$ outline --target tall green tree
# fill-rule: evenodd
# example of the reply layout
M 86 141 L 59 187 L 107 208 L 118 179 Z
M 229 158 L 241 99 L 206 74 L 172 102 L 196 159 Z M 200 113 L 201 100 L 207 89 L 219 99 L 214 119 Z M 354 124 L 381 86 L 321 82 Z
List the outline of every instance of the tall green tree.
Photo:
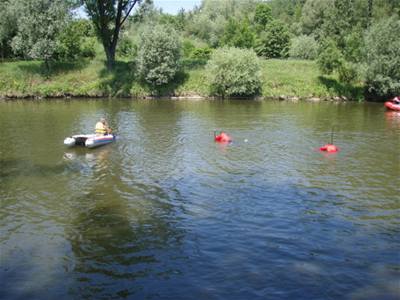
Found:
M 268 4 L 264 3 L 258 3 L 255 10 L 254 21 L 255 23 L 263 28 L 265 28 L 266 24 L 272 20 L 273 19 L 272 16 L 271 8 Z
M 140 4 L 141 0 L 82 0 L 89 16 L 94 24 L 97 34 L 103 45 L 107 60 L 107 68 L 112 69 L 115 64 L 116 49 L 121 28 L 136 4 Z
M 399 17 L 393 17 L 386 19 L 384 19 L 372 26 L 368 31 L 365 37 L 364 57 L 366 74 L 366 86 L 367 92 L 371 97 L 385 99 L 388 97 L 398 95 L 400 94 L 400 22 Z
M 333 9 L 334 4 L 334 0 L 307 0 L 303 7 L 301 16 L 300 20 L 302 27 L 303 33 L 308 34 L 312 34 L 318 38 L 322 36 L 321 29 L 326 19 L 327 14 Z
M 17 33 L 17 19 L 16 15 L 17 15 L 15 7 L 15 2 L 10 2 L 9 0 L 5 0 L 0 3 L 0 56 L 2 59 L 12 56 L 12 50 L 10 43 L 12 39 Z
M 266 58 L 276 58 L 287 57 L 289 49 L 290 37 L 289 30 L 285 24 L 278 20 L 274 20 L 267 24 L 265 31 L 261 33 L 259 40 L 257 42 L 256 50 L 257 54 Z
M 241 48 L 253 48 L 255 41 L 255 35 L 252 31 L 249 25 L 247 20 L 238 21 L 233 19 L 230 19 L 225 28 L 224 34 L 221 40 L 221 44 Z
M 69 11 L 68 2 L 61 0 L 27 0 L 25 1 L 20 1 L 20 9 L 24 9 L 24 13 L 20 15 L 17 21 L 17 34 L 13 39 L 11 44 L 15 53 L 19 53 L 28 58 L 39 59 L 44 59 L 47 69 L 49 69 L 49 61 L 53 59 L 56 53 L 57 43 L 57 38 L 60 33 L 66 26 L 70 16 Z

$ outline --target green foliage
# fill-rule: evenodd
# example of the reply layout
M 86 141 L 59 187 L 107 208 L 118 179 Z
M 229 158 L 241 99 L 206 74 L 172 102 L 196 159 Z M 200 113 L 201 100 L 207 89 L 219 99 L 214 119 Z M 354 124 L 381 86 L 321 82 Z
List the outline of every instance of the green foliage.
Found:
M 233 48 L 222 48 L 214 51 L 206 67 L 211 94 L 224 97 L 231 96 L 250 96 L 258 94 L 261 89 L 261 82 L 260 63 L 254 51 L 252 50 Z
M 181 43 L 178 35 L 174 29 L 158 25 L 154 27 L 150 26 L 144 30 L 140 37 L 137 61 L 137 66 L 139 74 L 146 82 L 154 86 L 160 86 L 169 83 L 175 76 L 179 68 L 179 64 Z
M 90 40 L 90 36 L 93 36 L 93 32 L 89 22 L 85 20 L 79 20 L 70 22 L 59 35 L 57 39 L 57 45 L 55 57 L 59 60 L 75 60 L 81 57 L 94 57 L 94 44 L 93 40 Z
M 174 28 L 175 30 L 180 31 L 184 29 L 186 24 L 185 19 L 185 17 L 184 12 L 183 14 L 182 11 L 177 15 L 163 14 L 161 14 L 158 23 L 164 25 L 169 26 Z
M 400 21 L 398 17 L 394 17 L 384 20 L 372 26 L 366 35 L 364 52 L 366 73 L 366 88 L 368 93 L 373 96 L 384 97 L 396 95 L 400 94 Z
M 280 21 L 275 20 L 267 24 L 265 31 L 261 35 L 257 43 L 256 50 L 258 55 L 262 56 L 266 58 L 276 58 L 287 57 L 289 48 L 290 37 L 288 29 L 286 25 Z
M 336 41 L 338 48 L 342 50 L 345 46 L 344 37 L 349 34 L 352 29 L 356 24 L 355 16 L 354 11 L 354 0 L 351 1 L 347 0 L 335 0 L 331 9 L 329 9 L 325 17 L 323 28 L 323 32 L 324 36 L 328 36 Z
M 81 52 L 81 56 L 87 58 L 94 58 L 96 55 L 95 46 L 96 42 L 96 38 L 94 37 L 88 37 L 83 39 L 81 44 L 80 46 Z
M 96 32 L 103 45 L 107 60 L 107 67 L 110 71 L 114 67 L 116 50 L 120 32 L 123 25 L 136 4 L 140 3 L 140 1 L 134 0 L 119 0 L 117 4 L 116 1 L 104 0 L 81 0 L 85 7 L 88 15 L 92 21 Z
M 233 19 L 230 19 L 226 26 L 224 34 L 221 40 L 221 44 L 224 45 L 231 46 L 239 48 L 253 48 L 255 41 L 255 35 L 250 28 L 248 21 L 244 20 L 240 22 Z
M 355 27 L 354 27 L 350 33 L 343 38 L 344 43 L 344 47 L 343 52 L 346 60 L 356 63 L 360 62 L 362 59 L 362 52 L 364 48 L 364 31 L 359 25 Z
M 334 40 L 328 38 L 322 42 L 320 48 L 320 52 L 318 56 L 317 62 L 320 69 L 324 74 L 330 74 L 334 71 L 338 69 L 343 63 L 344 58 L 342 53 L 338 48 Z
M 188 58 L 190 57 L 192 52 L 195 48 L 195 46 L 192 41 L 188 39 L 184 39 L 184 41 L 182 43 L 182 48 L 183 56 L 184 58 Z
M 350 63 L 346 61 L 344 61 L 339 65 L 338 69 L 339 81 L 348 84 L 354 83 L 358 77 L 358 69 L 356 64 Z
M 57 38 L 59 34 L 65 27 L 69 16 L 68 13 L 68 8 L 62 0 L 28 0 L 23 2 L 25 6 L 24 13 L 19 16 L 17 23 L 18 27 L 17 34 L 12 41 L 12 47 L 15 53 L 22 53 L 24 56 L 35 59 L 42 59 L 47 61 L 54 58 L 57 48 Z
M 213 50 L 209 47 L 205 47 L 201 48 L 195 48 L 191 53 L 190 57 L 193 59 L 206 61 L 210 59 L 212 51 Z
M 318 44 L 312 36 L 301 35 L 292 39 L 291 42 L 289 52 L 289 56 L 292 58 L 304 59 L 308 59 L 312 60 L 316 58 L 318 53 Z
M 129 37 L 124 35 L 120 40 L 117 47 L 117 54 L 121 57 L 132 58 L 136 57 L 137 53 L 137 47 L 134 43 Z
M 211 48 L 207 46 L 200 47 L 196 47 L 191 40 L 185 39 L 182 45 L 183 54 L 183 58 L 184 58 L 182 62 L 183 66 L 191 68 L 201 66 L 206 64 L 210 57 L 212 52 Z
M 272 15 L 271 8 L 268 4 L 264 3 L 258 3 L 255 10 L 254 21 L 255 23 L 263 28 L 271 21 L 272 21 Z
M 133 15 L 132 19 L 134 23 L 146 23 L 150 20 L 154 19 L 158 13 L 154 5 L 154 4 L 153 0 L 144 0 L 140 5 Z
M 10 42 L 17 33 L 17 20 L 16 16 L 17 14 L 15 2 L 10 2 L 7 0 L 3 0 L 0 4 L 0 58 L 7 58 L 12 56 L 12 50 Z
M 334 0 L 307 0 L 304 5 L 302 11 L 301 18 L 301 22 L 303 30 L 303 33 L 308 34 L 312 34 L 312 33 L 318 37 L 322 35 L 321 31 L 327 15 L 333 8 L 334 4 Z
M 213 47 L 216 47 L 221 45 L 220 41 L 225 31 L 229 19 L 240 20 L 246 19 L 249 13 L 254 11 L 257 3 L 255 0 L 249 0 L 245 1 L 241 0 L 203 0 L 200 8 L 193 13 L 188 15 L 186 29 L 188 34 L 193 35 L 201 39 L 209 45 Z

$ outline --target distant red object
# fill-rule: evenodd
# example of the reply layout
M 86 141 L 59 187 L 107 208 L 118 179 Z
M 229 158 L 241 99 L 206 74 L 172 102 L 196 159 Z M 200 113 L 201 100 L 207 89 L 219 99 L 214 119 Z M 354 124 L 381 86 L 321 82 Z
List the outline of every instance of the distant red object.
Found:
M 220 134 L 216 135 L 215 133 L 214 136 L 214 140 L 217 142 L 223 143 L 227 143 L 232 142 L 232 138 L 227 134 L 224 132 L 220 132 Z
M 332 144 L 327 144 L 322 147 L 320 147 L 320 151 L 330 152 L 331 153 L 340 151 L 338 150 L 340 149 L 336 146 Z
M 387 109 L 396 111 L 400 111 L 400 104 L 395 104 L 395 103 L 391 101 L 388 101 L 384 103 L 384 105 Z M 395 99 L 398 98 L 397 96 Z

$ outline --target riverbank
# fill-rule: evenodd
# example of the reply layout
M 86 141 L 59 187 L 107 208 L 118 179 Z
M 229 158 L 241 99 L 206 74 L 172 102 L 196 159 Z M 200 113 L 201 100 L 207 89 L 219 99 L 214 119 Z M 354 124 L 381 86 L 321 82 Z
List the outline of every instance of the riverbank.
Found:
M 82 61 L 74 63 L 55 63 L 49 73 L 40 61 L 28 61 L 4 62 L 0 64 L 0 98 L 4 99 L 23 98 L 58 98 L 81 97 L 116 97 L 139 98 L 153 98 L 164 97 L 176 99 L 185 98 L 201 99 L 210 97 L 205 71 L 204 67 L 185 68 L 177 76 L 174 82 L 156 91 L 139 81 L 135 75 L 133 62 L 121 61 L 117 62 L 115 69 L 111 72 L 106 70 L 103 61 L 95 59 L 90 61 Z M 363 100 L 363 89 L 361 85 L 356 86 L 344 85 L 339 82 L 335 76 L 321 76 L 315 62 L 300 60 L 264 60 L 262 64 L 262 94 L 257 98 L 266 99 L 290 100 L 295 101 L 306 99 L 313 101 L 326 100 Z

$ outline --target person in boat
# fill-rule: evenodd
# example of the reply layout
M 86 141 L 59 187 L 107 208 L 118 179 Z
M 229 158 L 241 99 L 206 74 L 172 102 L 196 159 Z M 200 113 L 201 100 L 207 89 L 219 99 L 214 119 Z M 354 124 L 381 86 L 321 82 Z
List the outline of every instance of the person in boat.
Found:
M 400 105 L 400 96 L 397 96 L 393 98 L 393 103 L 397 105 Z
M 112 131 L 107 122 L 105 118 L 101 118 L 99 122 L 96 123 L 95 128 L 95 133 L 99 135 L 102 135 L 111 134 Z

